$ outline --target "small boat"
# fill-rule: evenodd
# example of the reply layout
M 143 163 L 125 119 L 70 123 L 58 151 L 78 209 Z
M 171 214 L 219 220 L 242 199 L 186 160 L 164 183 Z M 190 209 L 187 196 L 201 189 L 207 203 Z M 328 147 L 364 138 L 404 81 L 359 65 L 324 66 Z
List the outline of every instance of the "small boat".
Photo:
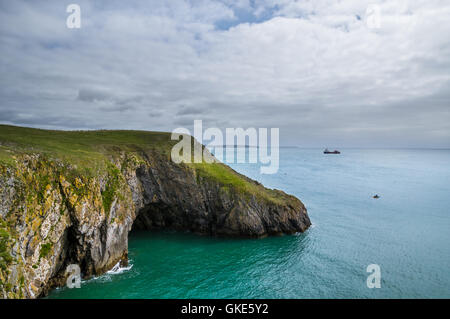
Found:
M 340 154 L 340 151 L 336 150 L 332 151 L 330 151 L 327 149 L 325 149 L 323 153 L 326 154 Z
M 377 199 L 381 197 L 377 194 L 372 197 L 375 199 Z

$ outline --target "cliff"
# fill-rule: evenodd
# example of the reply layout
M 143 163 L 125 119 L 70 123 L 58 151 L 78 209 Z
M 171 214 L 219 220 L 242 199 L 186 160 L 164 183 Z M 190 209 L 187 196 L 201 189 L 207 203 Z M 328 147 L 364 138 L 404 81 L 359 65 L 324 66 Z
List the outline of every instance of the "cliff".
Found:
M 51 131 L 0 125 L 0 298 L 35 298 L 45 295 L 51 288 L 65 284 L 67 264 L 79 264 L 84 277 L 101 274 L 110 269 L 119 262 L 127 263 L 128 232 L 133 228 L 186 230 L 209 235 L 261 237 L 266 235 L 287 234 L 306 231 L 310 223 L 305 207 L 298 199 L 281 191 L 268 189 L 221 163 L 176 164 L 170 160 L 170 150 L 175 143 L 168 133 L 133 131 L 101 131 L 79 132 Z

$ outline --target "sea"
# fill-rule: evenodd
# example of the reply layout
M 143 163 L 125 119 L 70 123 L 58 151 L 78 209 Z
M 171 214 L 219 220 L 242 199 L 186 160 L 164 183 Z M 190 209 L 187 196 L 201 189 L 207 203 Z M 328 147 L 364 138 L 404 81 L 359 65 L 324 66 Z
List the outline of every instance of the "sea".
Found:
M 238 171 L 262 183 L 267 187 L 280 189 L 301 199 L 307 209 L 313 225 L 304 233 L 259 239 L 239 239 L 219 238 L 176 232 L 131 231 L 129 238 L 129 251 L 130 265 L 126 268 L 117 267 L 101 276 L 82 281 L 81 288 L 59 288 L 52 291 L 47 298 L 450 298 L 450 150 L 400 149 L 341 149 L 341 155 L 324 155 L 322 149 L 292 148 L 280 148 L 280 161 L 278 173 L 270 175 L 260 175 L 260 164 L 228 164 Z

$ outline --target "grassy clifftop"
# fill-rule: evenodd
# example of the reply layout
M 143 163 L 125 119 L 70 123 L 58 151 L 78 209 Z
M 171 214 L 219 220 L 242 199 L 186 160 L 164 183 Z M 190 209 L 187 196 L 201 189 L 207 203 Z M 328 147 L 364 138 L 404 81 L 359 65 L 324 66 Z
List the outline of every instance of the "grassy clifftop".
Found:
M 4 125 L 0 125 L 0 164 L 9 165 L 14 165 L 15 158 L 23 154 L 37 153 L 42 154 L 51 159 L 57 159 L 75 165 L 78 171 L 83 174 L 96 174 L 100 171 L 106 169 L 110 163 L 109 159 L 119 152 L 136 153 L 137 158 L 142 151 L 155 151 L 170 160 L 171 148 L 178 142 L 171 139 L 171 133 L 159 132 L 123 130 L 77 131 L 60 131 L 29 128 Z M 278 191 L 270 190 L 238 173 L 222 163 L 200 163 L 196 164 L 187 164 L 186 167 L 195 170 L 196 174 L 205 178 L 214 180 L 225 187 L 230 187 L 242 194 L 259 197 L 265 200 L 280 204 L 291 196 Z
M 107 131 L 103 130 L 99 131 L 62 131 L 46 130 L 12 126 L 0 125 L 0 161 L 4 163 L 11 163 L 13 155 L 33 152 L 40 153 L 63 160 L 67 160 L 82 166 L 91 167 L 93 161 L 103 161 L 112 152 L 116 150 L 131 151 L 135 151 L 139 149 L 153 149 L 158 150 L 162 153 L 166 153 L 170 154 L 170 148 L 177 142 L 170 140 L 170 133 L 139 131 Z

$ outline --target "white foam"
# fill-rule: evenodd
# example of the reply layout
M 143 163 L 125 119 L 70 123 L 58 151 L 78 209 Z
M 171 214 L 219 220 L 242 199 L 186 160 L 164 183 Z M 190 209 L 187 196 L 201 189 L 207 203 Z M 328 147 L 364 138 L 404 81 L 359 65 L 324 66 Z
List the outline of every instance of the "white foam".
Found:
M 126 267 L 121 267 L 120 264 L 120 260 L 112 269 L 106 272 L 106 274 L 120 274 L 131 269 L 133 266 L 132 264 L 128 264 L 130 265 Z

